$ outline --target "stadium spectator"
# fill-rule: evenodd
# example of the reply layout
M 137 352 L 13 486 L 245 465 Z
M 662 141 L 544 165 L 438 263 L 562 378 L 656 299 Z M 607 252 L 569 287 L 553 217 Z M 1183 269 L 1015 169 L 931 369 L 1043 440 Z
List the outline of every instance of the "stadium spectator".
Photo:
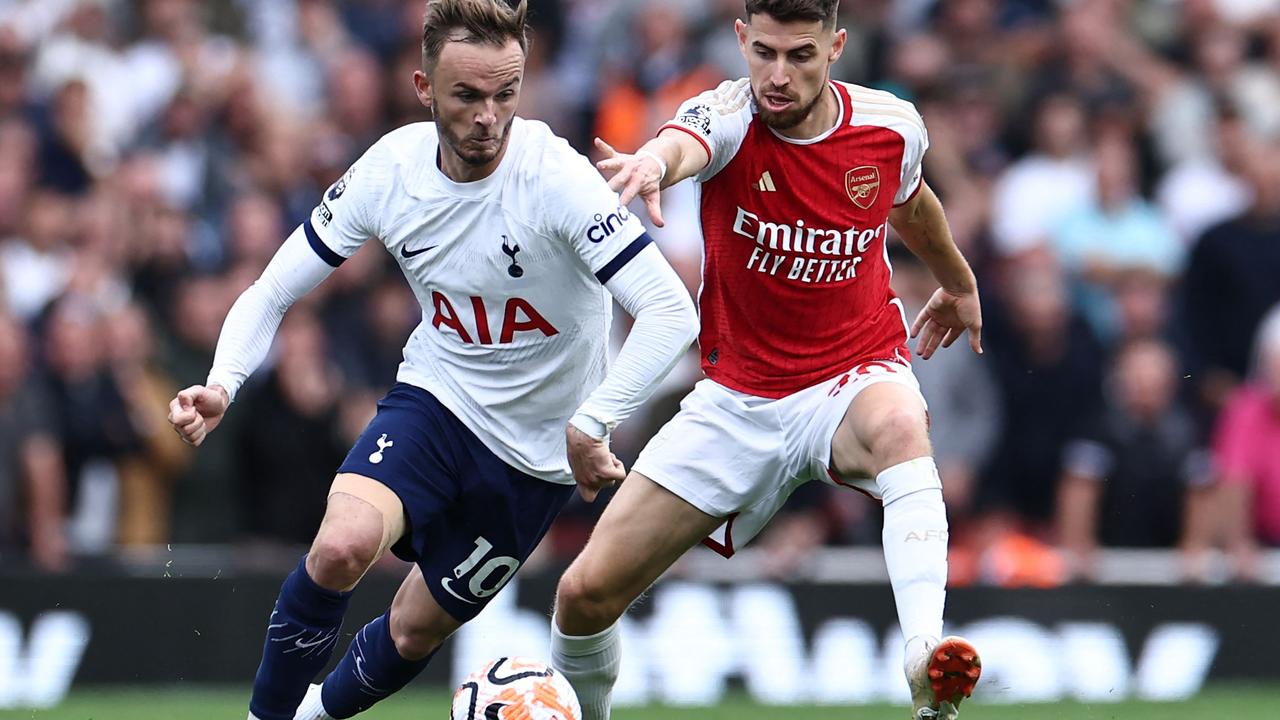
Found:
M 62 293 L 70 279 L 76 255 L 68 245 L 74 228 L 72 221 L 72 201 L 65 196 L 45 190 L 35 190 L 28 197 L 19 236 L 10 239 L 0 247 L 0 275 L 3 279 L 5 305 L 21 320 L 30 322 Z
M 1237 577 L 1250 580 L 1257 579 L 1259 572 L 1257 550 L 1259 545 L 1280 546 L 1280 305 L 1268 314 L 1258 333 L 1253 378 L 1230 396 L 1221 415 L 1214 438 L 1214 457 L 1222 486 L 1222 525 L 1233 560 L 1233 570 Z
M 999 387 L 1004 425 L 990 463 L 980 477 L 976 502 L 986 521 L 997 520 L 1042 538 L 1050 530 L 1063 447 L 1082 424 L 1098 410 L 1101 392 L 1101 349 L 1085 322 L 1070 309 L 1064 280 L 1053 259 L 1043 252 L 1023 258 L 1007 267 L 1000 287 L 1007 317 L 1001 322 L 997 313 L 987 325 L 990 343 L 989 361 Z
M 1257 145 L 1249 154 L 1246 176 L 1253 195 L 1252 206 L 1242 214 L 1207 230 L 1198 241 L 1190 256 L 1183 280 L 1182 314 L 1185 318 L 1189 354 L 1202 398 L 1211 409 L 1219 408 L 1226 396 L 1244 377 L 1248 368 L 1251 343 L 1261 318 L 1280 298 L 1280 213 L 1280 146 Z
M 211 437 L 200 449 L 199 462 L 193 462 L 194 454 L 187 452 L 186 466 L 175 481 L 173 503 L 172 542 L 228 542 L 238 539 L 243 523 L 235 480 L 241 470 L 238 459 L 241 448 L 235 441 L 240 435 L 240 424 L 248 417 L 244 412 L 229 415 L 218 436 Z M 232 297 L 225 280 L 215 276 L 193 276 L 182 279 L 175 287 L 168 324 L 173 334 L 169 341 L 167 372 L 182 388 L 198 380 L 205 372 L 208 358 L 214 352 L 221 323 L 231 305 Z M 287 433 L 290 429 L 282 427 L 277 432 Z
M 292 314 L 280 325 L 276 366 L 260 384 L 245 392 L 240 411 L 246 418 L 240 429 L 237 481 L 240 489 L 241 514 L 246 520 L 242 531 L 249 539 L 295 545 L 309 543 L 324 514 L 329 475 L 340 465 L 348 447 L 338 430 L 339 399 L 345 390 L 342 377 L 332 363 L 319 319 L 304 310 Z
M 120 504 L 117 537 L 122 546 L 152 546 L 166 543 L 171 536 L 170 524 L 173 481 L 177 473 L 185 466 L 188 454 L 184 445 L 154 410 L 157 402 L 162 404 L 180 388 L 159 366 L 151 322 L 143 306 L 130 304 L 104 319 L 108 369 L 124 401 L 130 423 L 138 435 L 138 444 L 134 452 L 123 456 L 118 463 Z
M 1139 195 L 1140 177 L 1130 138 L 1110 136 L 1099 139 L 1094 148 L 1093 161 L 1096 171 L 1096 192 L 1093 198 L 1067 213 L 1051 231 L 1052 245 L 1064 269 L 1070 275 L 1076 308 L 1090 323 L 1096 335 L 1105 342 L 1111 342 L 1119 332 L 1115 288 L 1126 271 L 1141 270 L 1162 277 L 1172 277 L 1180 267 L 1184 249 L 1156 208 Z
M 1057 507 L 1058 534 L 1074 578 L 1093 579 L 1096 572 L 1096 552 L 1099 547 L 1172 547 L 1183 543 L 1202 548 L 1209 538 L 1187 536 L 1190 529 L 1202 534 L 1211 509 L 1209 491 L 1213 481 L 1206 451 L 1201 448 L 1194 416 L 1177 399 L 1177 360 L 1170 346 L 1155 340 L 1135 340 L 1119 350 L 1110 372 L 1105 407 L 1065 446 Z
M 120 387 L 107 369 L 102 316 L 99 307 L 89 297 L 77 294 L 63 297 L 51 309 L 45 325 L 44 351 L 47 373 L 44 385 L 50 400 L 49 407 L 62 448 L 62 457 L 67 479 L 67 506 L 69 540 L 74 551 L 92 554 L 107 553 L 115 540 L 118 500 L 117 461 L 137 451 L 139 440 Z
M 1191 158 L 1172 166 L 1159 182 L 1156 195 L 1161 212 L 1172 226 L 1185 246 L 1189 247 L 1209 228 L 1244 212 L 1251 204 L 1251 188 L 1242 177 L 1255 142 L 1238 114 L 1226 103 L 1220 103 L 1215 125 L 1213 155 Z
M 1128 3 L 966 0 L 841 3 L 851 42 L 833 76 L 910 97 L 922 112 L 931 137 L 924 175 L 944 199 L 954 237 L 987 287 L 1024 284 L 1050 289 L 1044 299 L 1025 292 L 988 293 L 987 372 L 1010 424 L 975 480 L 975 510 L 1019 487 L 1020 501 L 1003 502 L 1012 528 L 1035 528 L 1047 542 L 1062 443 L 1077 431 L 1044 405 L 1065 399 L 1073 416 L 1086 396 L 1119 403 L 1103 383 L 1097 344 L 1075 320 L 1044 322 L 1063 282 L 1088 288 L 1087 316 L 1111 348 L 1153 338 L 1175 344 L 1205 430 L 1248 372 L 1259 318 L 1280 298 L 1280 51 L 1280 14 L 1267 2 Z M 248 283 L 282 236 L 267 226 L 294 227 L 374 136 L 427 117 L 405 78 L 421 63 L 422 0 L 0 0 L 0 315 L 15 321 L 29 349 L 45 346 L 46 324 L 74 305 L 92 308 L 76 332 L 106 333 L 96 370 L 117 383 L 139 441 L 118 459 L 121 499 L 118 539 L 130 543 L 243 540 L 235 466 L 244 436 L 231 425 L 203 450 L 206 465 L 189 469 L 185 449 L 170 458 L 147 429 L 158 418 L 138 409 L 151 384 L 197 382 L 230 299 Z M 743 0 L 537 0 L 521 114 L 545 120 L 579 150 L 590 149 L 593 128 L 617 138 L 648 138 L 690 91 L 746 73 L 731 27 Z M 336 423 L 349 442 L 368 420 L 405 326 L 404 295 L 387 289 L 388 257 L 354 257 L 316 294 L 328 358 L 347 377 Z M 668 227 L 652 234 L 695 293 L 703 246 L 687 185 L 664 196 Z M 817 498 L 823 542 L 853 542 L 875 534 L 875 518 L 858 500 Z M 55 444 L 58 403 L 27 400 L 54 371 L 44 353 L 32 352 L 4 408 L 39 404 Z M 4 504 L 24 485 L 0 481 L 0 543 L 26 554 L 33 505 Z M 1140 207 L 1145 229 L 1169 227 L 1176 241 L 1136 261 L 1137 244 L 1112 207 Z M 953 433 L 943 431 L 946 391 L 929 389 L 941 456 Z M 28 429 L 0 422 L 0 450 L 26 445 Z M 1058 268 L 1028 270 L 1047 246 L 1071 250 Z M 811 541 L 804 527 L 778 537 L 784 555 Z M 1013 562 L 984 564 L 989 578 L 1027 577 Z M 662 388 L 679 397 L 697 374 L 692 364 Z M 647 440 L 638 424 L 617 438 L 621 454 Z M 47 568 L 63 564 L 51 541 L 32 547 Z M 932 361 L 949 378 L 952 352 Z M 962 482 L 946 481 L 954 512 Z M 916 363 L 925 384 L 935 365 Z
M 1034 150 L 1008 167 L 998 180 L 993 191 L 991 215 L 994 246 L 998 256 L 1011 256 L 1031 250 L 1047 242 L 1051 230 L 1070 211 L 1088 201 L 1094 191 L 1095 173 L 1087 157 L 1085 144 L 1086 118 L 1081 101 L 1073 95 L 1058 92 L 1041 100 L 1034 116 Z
M 62 450 L 49 410 L 50 404 L 40 384 L 31 381 L 31 354 L 26 331 L 16 319 L 6 314 L 0 314 L 0 561 L 22 558 L 28 550 L 31 563 L 40 568 L 52 571 L 66 569 L 68 561 L 65 522 L 67 485 Z

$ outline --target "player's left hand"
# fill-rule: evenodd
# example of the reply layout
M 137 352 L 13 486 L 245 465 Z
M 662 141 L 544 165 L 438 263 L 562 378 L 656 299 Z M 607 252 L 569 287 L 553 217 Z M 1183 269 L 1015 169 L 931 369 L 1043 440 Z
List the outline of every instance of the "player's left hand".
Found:
M 946 349 L 968 329 L 970 336 L 970 346 L 975 353 L 982 354 L 981 339 L 982 322 L 980 301 L 977 291 L 962 293 L 952 293 L 940 287 L 918 315 L 911 329 L 911 338 L 919 337 L 917 352 L 922 359 L 929 359 L 940 345 Z
M 622 480 L 626 474 L 624 466 L 609 449 L 604 441 L 590 436 L 570 424 L 566 429 L 567 439 L 568 459 L 581 496 L 588 502 L 593 502 L 600 491 Z

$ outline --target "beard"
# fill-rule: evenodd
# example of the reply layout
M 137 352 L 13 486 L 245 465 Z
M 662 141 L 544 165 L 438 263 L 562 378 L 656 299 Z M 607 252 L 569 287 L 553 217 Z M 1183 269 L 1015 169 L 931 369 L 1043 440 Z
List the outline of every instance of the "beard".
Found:
M 808 118 L 811 113 L 821 99 L 826 87 L 825 82 L 822 88 L 808 104 L 791 108 L 780 112 L 769 110 L 761 100 L 761 94 L 753 90 L 754 98 L 757 108 L 758 117 L 768 126 L 776 130 L 783 131 L 793 128 Z
M 491 163 L 497 158 L 505 145 L 514 120 L 514 115 L 503 127 L 497 136 L 476 135 L 460 136 L 452 131 L 448 124 L 441 121 L 441 115 L 435 102 L 433 102 L 431 109 L 436 122 L 438 134 L 445 145 L 469 167 L 482 167 Z M 467 147 L 466 142 L 471 141 L 496 140 L 496 143 L 489 143 L 481 147 Z

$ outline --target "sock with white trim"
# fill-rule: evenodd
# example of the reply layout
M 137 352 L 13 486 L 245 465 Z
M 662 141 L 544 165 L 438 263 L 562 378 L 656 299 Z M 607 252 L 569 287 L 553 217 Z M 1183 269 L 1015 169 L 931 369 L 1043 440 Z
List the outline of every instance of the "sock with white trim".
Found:
M 328 661 L 337 640 L 351 592 L 333 591 L 320 586 L 306 573 L 306 555 L 284 582 L 270 618 L 261 661 L 255 679 L 249 708 L 252 715 L 261 720 L 293 720 L 295 713 L 311 682 Z
M 609 720 L 612 689 L 619 675 L 621 651 L 619 630 L 617 623 L 598 633 L 586 636 L 571 636 L 563 634 L 553 617 L 552 622 L 552 645 L 551 660 L 553 668 L 562 673 L 570 682 L 580 702 L 584 720 Z

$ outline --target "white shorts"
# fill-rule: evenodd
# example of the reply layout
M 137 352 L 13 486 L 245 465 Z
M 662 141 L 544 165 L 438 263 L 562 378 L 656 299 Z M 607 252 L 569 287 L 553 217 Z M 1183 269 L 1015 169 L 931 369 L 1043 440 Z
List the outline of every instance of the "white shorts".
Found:
M 682 402 L 680 411 L 648 443 L 632 468 L 711 516 L 727 518 L 725 523 L 703 543 L 728 558 L 762 529 L 798 486 L 813 479 L 858 490 L 879 499 L 880 493 L 873 478 L 839 478 L 830 469 L 831 441 L 853 398 L 870 385 L 881 382 L 895 382 L 913 390 L 923 406 L 927 407 L 909 365 L 886 361 L 873 361 L 780 399 L 763 398 L 732 390 L 708 379 L 700 380 Z

